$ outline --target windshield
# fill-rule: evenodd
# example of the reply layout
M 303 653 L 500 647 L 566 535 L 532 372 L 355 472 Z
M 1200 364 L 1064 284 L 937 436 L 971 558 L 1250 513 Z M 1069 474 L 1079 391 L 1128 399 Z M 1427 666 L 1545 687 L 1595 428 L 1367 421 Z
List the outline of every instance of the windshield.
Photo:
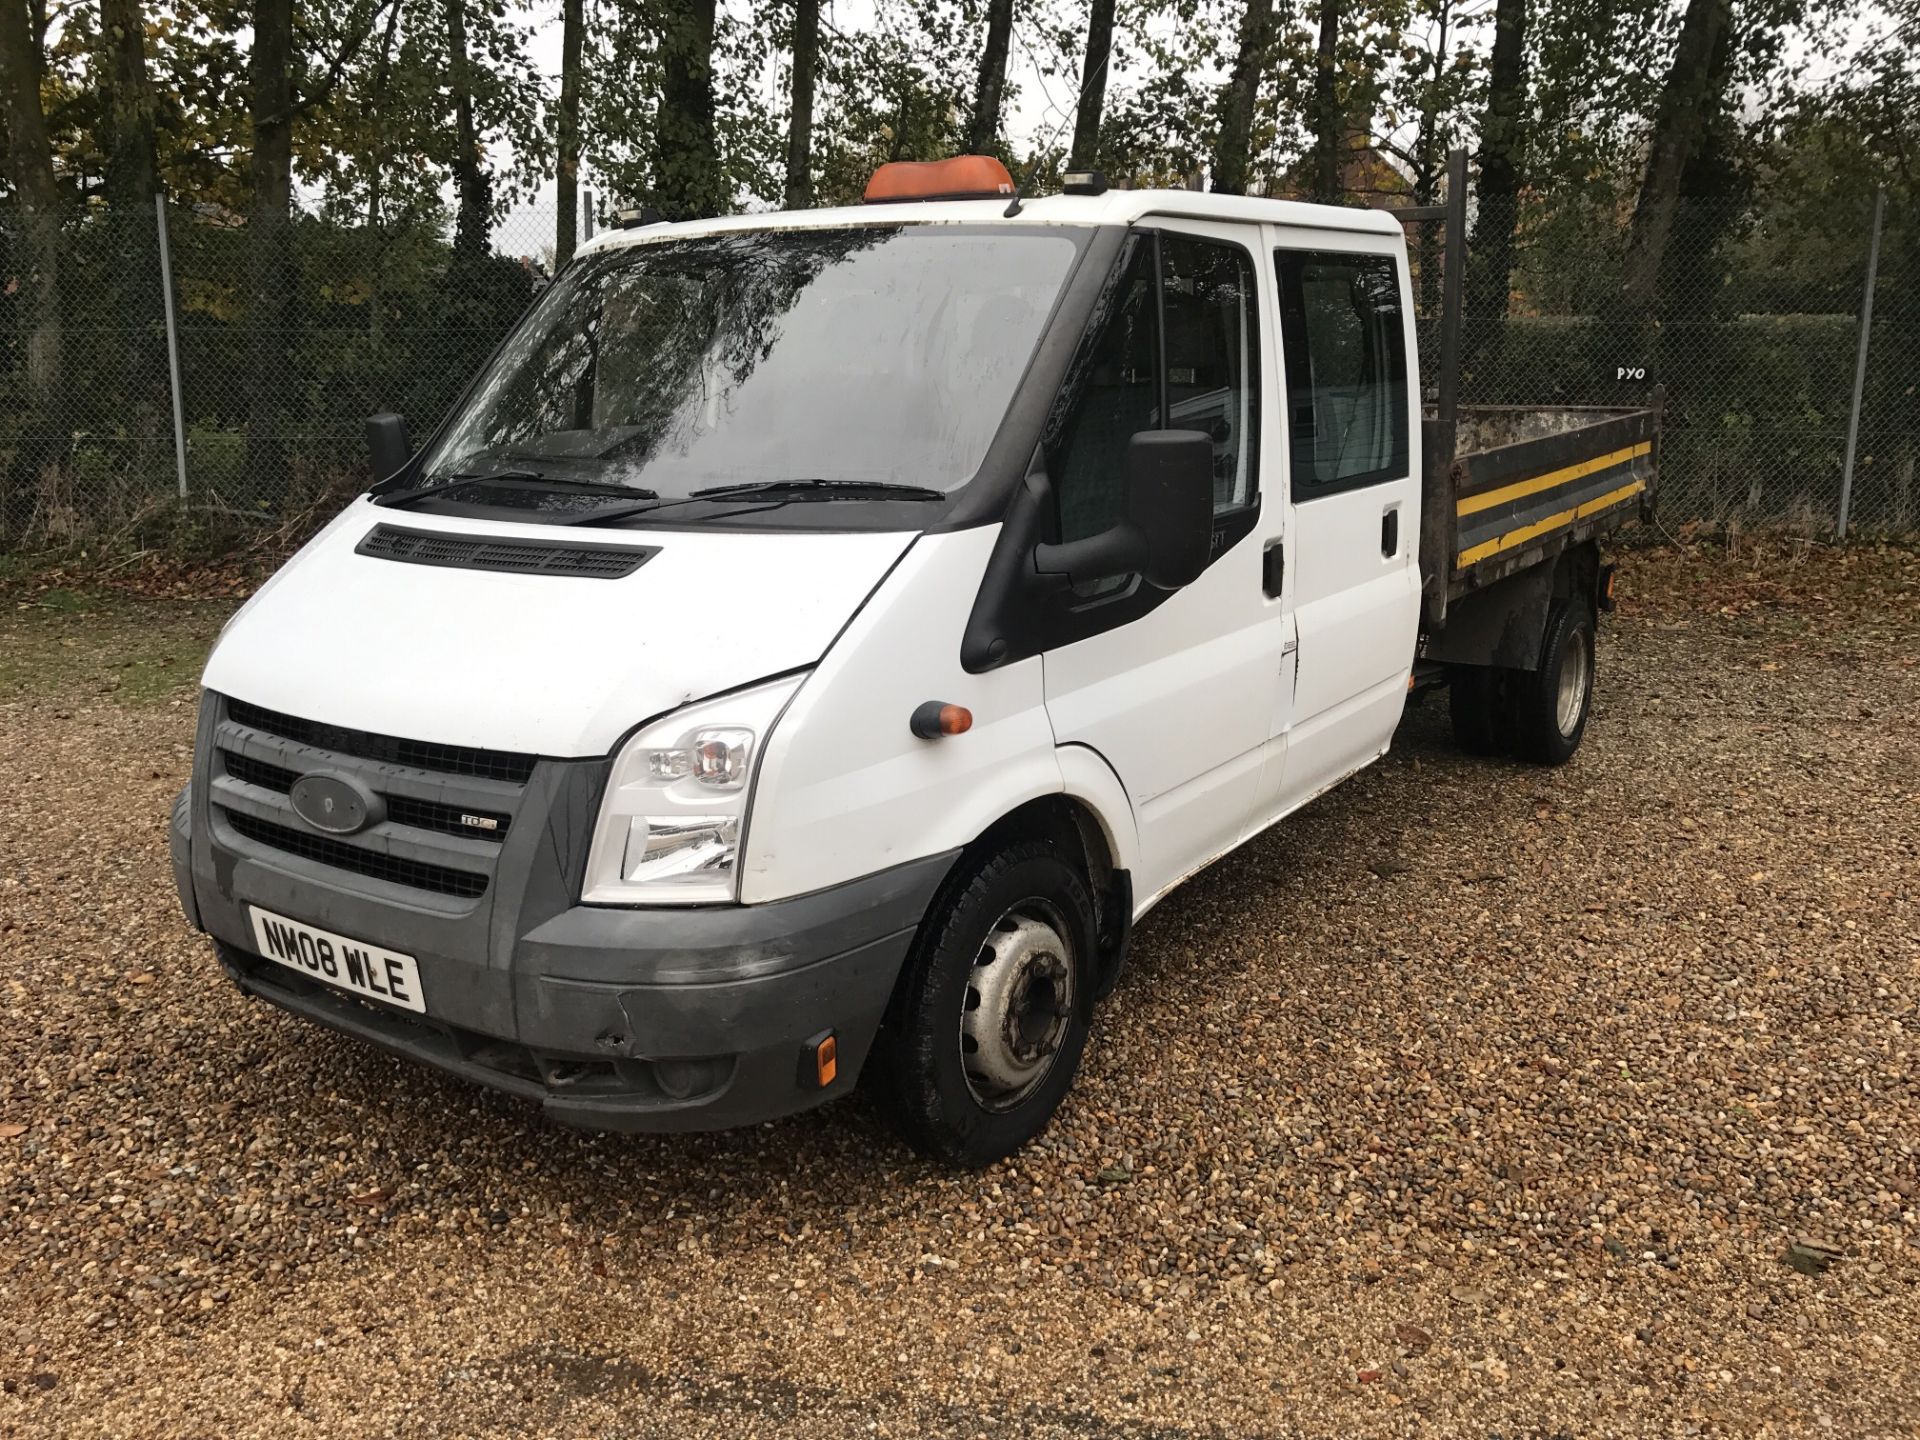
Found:
M 798 480 L 956 489 L 973 476 L 984 457 L 1079 249 L 1071 234 L 972 227 L 894 225 L 822 230 L 753 231 L 655 242 L 590 254 L 566 269 L 504 346 L 423 461 L 422 486 L 493 472 L 626 487 L 680 497 L 702 488 Z

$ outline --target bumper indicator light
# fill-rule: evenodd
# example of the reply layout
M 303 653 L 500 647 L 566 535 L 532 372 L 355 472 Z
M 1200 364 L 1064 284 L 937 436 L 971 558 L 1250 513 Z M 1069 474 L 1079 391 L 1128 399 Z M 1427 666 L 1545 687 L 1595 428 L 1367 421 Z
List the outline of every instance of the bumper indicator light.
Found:
M 833 1031 L 826 1030 L 808 1039 L 804 1044 L 800 1067 L 800 1081 L 805 1088 L 826 1089 L 837 1077 L 837 1042 Z

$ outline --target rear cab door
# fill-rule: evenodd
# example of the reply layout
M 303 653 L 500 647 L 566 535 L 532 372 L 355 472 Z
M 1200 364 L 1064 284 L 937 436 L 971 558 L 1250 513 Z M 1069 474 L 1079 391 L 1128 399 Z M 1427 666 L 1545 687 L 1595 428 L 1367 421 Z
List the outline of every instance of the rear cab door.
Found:
M 1268 227 L 1267 270 L 1277 289 L 1284 434 L 1273 437 L 1291 515 L 1289 591 L 1299 646 L 1293 687 L 1275 721 L 1287 734 L 1268 769 L 1263 801 L 1272 817 L 1293 809 L 1383 753 L 1401 716 L 1416 643 L 1419 611 L 1419 394 L 1412 358 L 1417 354 L 1403 240 L 1396 234 Z

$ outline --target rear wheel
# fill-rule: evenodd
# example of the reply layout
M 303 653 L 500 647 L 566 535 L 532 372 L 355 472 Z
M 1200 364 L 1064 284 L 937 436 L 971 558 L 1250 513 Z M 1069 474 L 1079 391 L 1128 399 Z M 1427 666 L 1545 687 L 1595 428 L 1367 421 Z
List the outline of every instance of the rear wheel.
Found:
M 1580 744 L 1591 710 L 1595 672 L 1595 619 L 1592 609 L 1583 600 L 1556 601 L 1549 614 L 1539 670 L 1522 678 L 1513 695 L 1513 723 L 1516 752 L 1523 758 L 1545 765 L 1560 765 L 1570 759 Z
M 918 1151 L 950 1164 L 982 1168 L 1012 1153 L 1043 1129 L 1071 1085 L 1087 1038 L 1092 1008 L 1097 942 L 1094 904 L 1083 874 L 1058 849 L 1042 841 L 1020 841 L 975 860 L 944 889 L 915 943 L 882 1043 L 890 1080 L 888 1098 L 903 1132 Z
M 1464 752 L 1477 756 L 1495 756 L 1506 752 L 1506 693 L 1507 672 L 1496 667 L 1459 665 L 1453 667 L 1448 687 L 1450 715 L 1455 741 Z

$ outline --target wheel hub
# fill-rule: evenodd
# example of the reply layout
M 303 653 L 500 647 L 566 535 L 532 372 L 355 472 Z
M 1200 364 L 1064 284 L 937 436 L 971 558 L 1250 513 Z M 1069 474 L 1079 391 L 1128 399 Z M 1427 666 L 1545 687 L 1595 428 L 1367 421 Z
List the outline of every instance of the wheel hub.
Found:
M 1065 1039 L 1074 1007 L 1074 974 L 1069 947 L 1058 926 L 1032 906 L 1019 906 L 1007 912 L 992 928 L 975 960 L 962 1003 L 960 1042 L 967 1082 L 976 1099 L 989 1108 L 1007 1108 L 1021 1100 L 1045 1078 Z
M 1572 736 L 1579 724 L 1585 706 L 1590 676 L 1590 661 L 1586 633 L 1578 628 L 1568 631 L 1560 658 L 1556 707 L 1556 722 L 1562 736 Z

